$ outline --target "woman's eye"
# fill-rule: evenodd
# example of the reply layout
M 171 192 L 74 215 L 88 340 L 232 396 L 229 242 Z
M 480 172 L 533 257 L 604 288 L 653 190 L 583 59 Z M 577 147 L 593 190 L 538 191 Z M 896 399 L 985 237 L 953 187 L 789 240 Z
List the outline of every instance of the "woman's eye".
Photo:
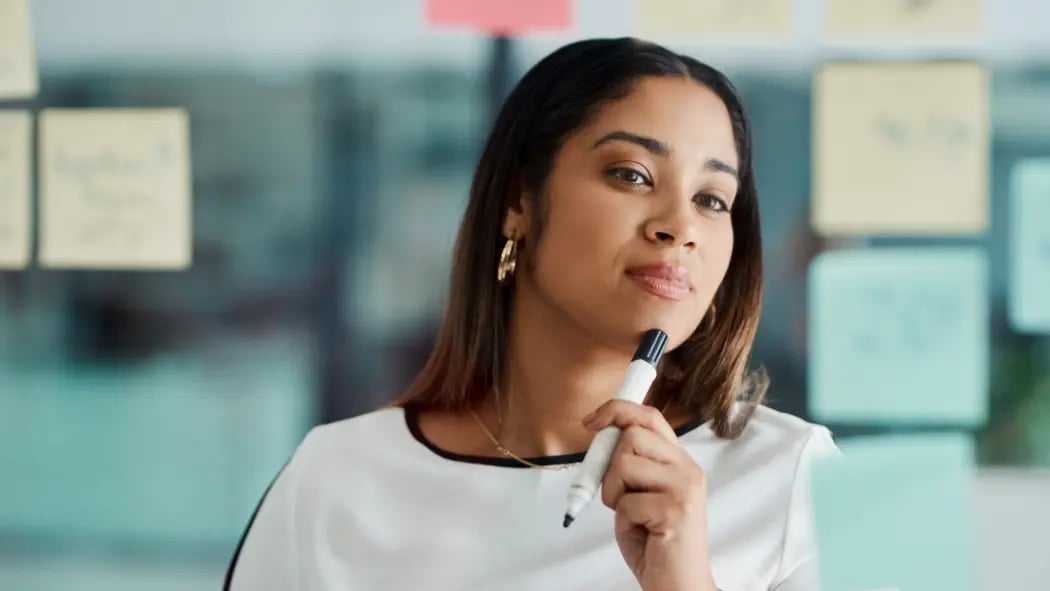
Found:
M 609 174 L 621 181 L 633 185 L 652 185 L 648 178 L 642 173 L 632 168 L 616 168 L 611 170 Z
M 717 196 L 712 194 L 701 194 L 696 196 L 695 200 L 700 206 L 715 212 L 729 212 L 730 210 L 728 205 L 724 200 Z

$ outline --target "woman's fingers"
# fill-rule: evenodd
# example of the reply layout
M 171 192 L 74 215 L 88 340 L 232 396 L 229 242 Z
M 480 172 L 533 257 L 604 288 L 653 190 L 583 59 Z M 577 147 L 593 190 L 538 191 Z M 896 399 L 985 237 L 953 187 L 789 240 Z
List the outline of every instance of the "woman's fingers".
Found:
M 616 513 L 615 520 L 615 530 L 617 534 L 626 534 L 637 528 L 644 528 L 649 534 L 660 534 L 672 529 L 685 518 L 689 509 L 687 504 L 680 502 L 671 494 L 664 492 L 633 492 L 621 496 L 614 508 Z
M 614 456 L 622 453 L 642 456 L 658 462 L 670 464 L 683 460 L 688 455 L 676 439 L 670 440 L 660 434 L 641 426 L 633 425 L 622 431 Z
M 614 425 L 624 430 L 633 425 L 643 427 L 658 434 L 677 445 L 677 436 L 661 412 L 655 408 L 624 400 L 613 399 L 606 402 L 590 415 L 584 419 L 584 425 L 589 429 L 597 431 L 610 425 Z
M 674 465 L 624 451 L 619 448 L 614 454 L 602 483 L 602 500 L 605 505 L 614 509 L 621 496 L 628 492 L 641 491 L 672 491 L 680 477 L 680 472 Z

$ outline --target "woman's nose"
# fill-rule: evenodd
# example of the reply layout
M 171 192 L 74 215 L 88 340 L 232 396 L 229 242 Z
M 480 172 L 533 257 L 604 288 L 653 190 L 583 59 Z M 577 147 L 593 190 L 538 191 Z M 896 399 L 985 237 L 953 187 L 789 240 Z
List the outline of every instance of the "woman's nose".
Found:
M 665 207 L 646 223 L 645 235 L 650 241 L 671 247 L 682 246 L 689 248 L 695 248 L 697 239 L 697 224 L 695 218 L 695 212 L 678 204 L 669 207 Z

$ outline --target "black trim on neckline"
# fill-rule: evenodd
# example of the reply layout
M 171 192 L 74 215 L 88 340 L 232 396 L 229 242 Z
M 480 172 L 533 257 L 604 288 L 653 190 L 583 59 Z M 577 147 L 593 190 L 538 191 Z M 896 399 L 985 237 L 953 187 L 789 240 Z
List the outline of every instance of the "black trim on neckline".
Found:
M 419 426 L 419 407 L 412 405 L 402 407 L 405 421 L 409 431 L 414 438 L 432 452 L 439 456 L 449 460 L 466 463 L 512 468 L 528 468 L 530 467 L 512 458 L 499 456 L 479 456 L 452 452 L 439 447 L 429 440 L 422 432 Z M 583 462 L 585 451 L 576 453 L 534 457 L 525 457 L 527 461 L 542 466 L 553 466 Z M 681 437 L 703 425 L 706 421 L 696 418 L 680 426 L 674 430 L 677 437 Z

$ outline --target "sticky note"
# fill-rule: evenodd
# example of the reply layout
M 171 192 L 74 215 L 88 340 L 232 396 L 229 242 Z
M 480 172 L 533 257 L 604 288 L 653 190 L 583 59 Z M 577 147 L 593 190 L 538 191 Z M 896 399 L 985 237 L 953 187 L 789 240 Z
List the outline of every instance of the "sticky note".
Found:
M 238 342 L 234 352 L 209 351 L 197 357 L 169 356 L 141 363 L 74 368 L 43 363 L 0 366 L 0 434 L 19 445 L 0 445 L 0 467 L 5 475 L 0 492 L 0 522 L 12 531 L 57 531 L 74 538 L 146 539 L 186 544 L 211 543 L 233 548 L 267 484 L 288 459 L 310 425 L 315 400 L 308 394 L 311 373 L 308 355 L 287 345 L 301 345 L 300 340 L 288 340 L 286 346 Z
M 31 114 L 23 111 L 0 111 L 0 269 L 17 269 L 26 267 L 29 260 L 31 216 L 30 207 L 30 188 Z
M 643 36 L 661 36 L 666 35 L 697 36 L 786 37 L 792 32 L 794 0 L 643 0 L 635 3 L 639 30 Z
M 1009 281 L 1008 314 L 1012 328 L 1018 332 L 1050 334 L 1050 158 L 1023 160 L 1015 166 L 1012 172 L 1009 220 Z
M 812 224 L 819 233 L 827 235 L 972 235 L 984 231 L 988 225 L 989 163 L 989 75 L 979 64 L 961 63 L 908 63 L 830 64 L 820 71 L 815 82 L 813 112 L 813 168 Z
M 32 39 L 29 0 L 0 0 L 0 99 L 24 99 L 34 96 L 38 89 L 38 77 L 35 52 Z
M 498 34 L 508 34 L 532 29 L 561 30 L 570 28 L 573 20 L 573 2 L 567 0 L 427 0 L 425 8 L 426 22 L 430 25 L 440 27 L 470 28 Z
M 881 37 L 911 37 L 922 39 L 933 37 L 956 37 L 975 36 L 981 32 L 983 19 L 983 0 L 822 0 L 825 7 L 824 24 L 825 33 L 830 36 Z
M 43 266 L 67 268 L 154 269 L 183 269 L 191 262 L 191 203 L 188 117 L 184 111 L 173 109 L 139 110 L 91 109 L 87 110 L 46 110 L 40 116 L 40 261 Z
M 851 591 L 888 588 L 929 591 L 964 591 L 976 589 L 974 522 L 974 446 L 968 434 L 947 434 L 878 436 L 838 441 L 843 457 L 818 461 L 812 468 L 812 496 L 819 543 L 822 587 L 825 591 Z
M 976 426 L 986 421 L 989 362 L 987 258 L 978 247 L 930 247 L 824 252 L 812 262 L 808 276 L 809 388 L 809 410 L 818 420 L 866 425 L 937 424 Z

